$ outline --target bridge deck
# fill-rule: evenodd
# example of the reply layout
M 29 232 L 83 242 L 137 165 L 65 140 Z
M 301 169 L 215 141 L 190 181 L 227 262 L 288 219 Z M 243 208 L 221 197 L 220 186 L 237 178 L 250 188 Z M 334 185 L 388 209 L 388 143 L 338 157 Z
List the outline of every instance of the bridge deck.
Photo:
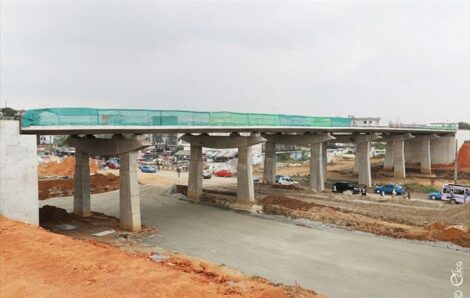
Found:
M 153 126 L 31 126 L 21 128 L 21 134 L 52 135 L 82 135 L 105 134 L 133 134 L 156 133 L 229 133 L 233 132 L 246 133 L 252 132 L 277 133 L 303 133 L 307 132 L 318 133 L 323 133 L 328 132 L 340 134 L 364 133 L 401 134 L 409 133 L 419 135 L 429 134 L 448 135 L 454 135 L 455 131 L 440 129 L 408 128 L 372 127 L 314 127 L 292 126 L 279 127 L 267 126 L 255 126 L 251 127 L 245 126 Z
M 199 133 L 222 132 L 254 132 L 277 133 L 331 132 L 336 133 L 404 133 L 427 134 L 455 134 L 455 128 L 451 126 L 447 127 L 423 126 L 408 128 L 370 127 L 352 127 L 352 118 L 338 117 L 327 117 L 292 115 L 251 113 L 211 112 L 152 110 L 118 109 L 71 108 L 49 108 L 43 109 L 28 110 L 21 115 L 21 133 L 26 134 L 59 135 L 102 134 L 131 134 L 154 133 Z

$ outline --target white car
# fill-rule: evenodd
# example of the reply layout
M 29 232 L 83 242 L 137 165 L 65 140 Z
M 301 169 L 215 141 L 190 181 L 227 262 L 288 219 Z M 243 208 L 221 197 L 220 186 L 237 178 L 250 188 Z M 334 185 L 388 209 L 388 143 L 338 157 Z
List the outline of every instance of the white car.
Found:
M 289 186 L 292 185 L 296 186 L 300 186 L 299 182 L 295 181 L 295 180 L 288 176 L 280 176 L 277 182 L 278 185 L 285 185 Z

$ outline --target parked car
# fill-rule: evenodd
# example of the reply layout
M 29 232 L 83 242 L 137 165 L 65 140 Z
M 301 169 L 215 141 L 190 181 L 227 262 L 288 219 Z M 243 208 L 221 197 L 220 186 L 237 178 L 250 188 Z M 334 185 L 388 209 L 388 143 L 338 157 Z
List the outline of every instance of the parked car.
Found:
M 232 172 L 230 170 L 222 169 L 223 170 L 219 170 L 213 173 L 218 177 L 232 177 Z
M 210 172 L 208 171 L 203 171 L 202 177 L 204 178 L 202 179 L 210 179 L 212 176 Z
M 441 192 L 431 192 L 429 193 L 428 194 L 428 198 L 434 200 L 441 200 L 442 196 Z
M 383 185 L 379 185 L 375 187 L 374 191 L 377 193 L 384 195 L 385 194 L 404 195 L 406 191 L 404 187 L 398 184 L 391 183 L 389 184 Z
M 260 183 L 260 181 L 259 177 L 253 176 L 253 182 L 256 184 Z
M 278 178 L 276 183 L 279 185 L 283 185 L 290 186 L 288 185 L 300 186 L 300 183 L 291 178 L 292 177 L 286 176 L 282 176 Z
M 111 161 L 107 161 L 106 164 L 109 167 L 107 168 L 114 169 L 120 169 L 120 167 L 119 163 L 118 163 L 115 161 L 109 160 Z
M 332 191 L 336 193 L 342 193 L 349 190 L 350 191 L 354 194 L 358 194 L 361 192 L 361 188 L 357 185 L 351 182 L 341 181 L 334 183 L 333 188 L 332 186 Z
M 445 201 L 449 201 L 452 204 L 461 203 L 465 203 L 470 202 L 470 186 L 459 185 L 455 184 L 444 184 L 442 187 L 441 196 L 441 200 Z
M 142 172 L 145 173 L 156 173 L 156 171 L 157 171 L 155 167 L 150 165 L 142 165 L 139 167 Z

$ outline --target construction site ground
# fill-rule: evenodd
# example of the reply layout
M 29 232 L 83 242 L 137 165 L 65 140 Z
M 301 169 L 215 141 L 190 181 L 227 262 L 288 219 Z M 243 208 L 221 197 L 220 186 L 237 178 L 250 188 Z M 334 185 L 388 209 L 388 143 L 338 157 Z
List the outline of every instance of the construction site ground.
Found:
M 124 243 L 128 252 L 137 247 L 148 247 L 162 255 L 172 256 L 171 251 L 177 251 L 239 269 L 246 274 L 264 276 L 276 282 L 301 285 L 335 297 L 350 297 L 359 296 L 390 297 L 374 287 L 366 286 L 361 280 L 372 279 L 382 265 L 389 269 L 384 274 L 390 278 L 379 283 L 380 287 L 396 292 L 396 296 L 437 297 L 444 295 L 449 288 L 434 276 L 444 268 L 453 267 L 445 264 L 451 259 L 469 257 L 470 251 L 470 204 L 452 205 L 443 202 L 427 200 L 426 192 L 430 189 L 439 189 L 443 183 L 452 182 L 452 169 L 438 169 L 435 176 L 421 176 L 417 170 L 411 170 L 407 180 L 395 179 L 390 174 L 381 170 L 381 160 L 373 160 L 373 183 L 397 182 L 412 190 L 411 200 L 401 197 L 381 196 L 370 193 L 366 196 L 341 194 L 333 194 L 328 190 L 322 193 L 314 193 L 308 190 L 308 164 L 279 168 L 278 174 L 289 175 L 301 182 L 301 189 L 282 189 L 268 185 L 255 185 L 256 198 L 262 209 L 258 214 L 250 215 L 188 202 L 186 198 L 173 193 L 175 184 L 184 186 L 187 182 L 187 173 L 183 172 L 179 179 L 175 171 L 161 171 L 155 174 L 139 173 L 139 181 L 141 185 L 142 219 L 145 225 L 158 228 L 158 232 L 145 232 L 133 242 L 113 239 L 110 244 L 114 246 Z M 236 187 L 236 178 L 214 177 L 204 181 L 203 203 L 227 206 L 235 201 Z M 331 188 L 332 182 L 340 180 L 353 181 L 357 179 L 352 173 L 353 160 L 341 160 L 328 166 L 327 189 Z M 118 192 L 109 192 L 92 196 L 92 209 L 109 215 L 118 216 Z M 72 197 L 44 200 L 41 205 L 56 205 L 71 212 Z M 98 175 L 118 181 L 119 170 L 97 171 Z M 394 264 L 397 260 L 405 266 L 413 263 L 413 269 L 406 269 L 406 281 Z M 328 259 L 342 259 L 343 254 L 354 255 L 354 260 L 344 259 L 344 265 Z M 468 172 L 462 171 L 460 183 L 470 184 Z M 378 237 L 372 235 L 419 240 L 427 240 L 419 242 Z M 429 284 L 429 280 L 436 281 L 436 287 L 421 288 L 420 284 Z M 402 289 L 389 282 L 393 279 L 402 281 Z M 255 167 L 254 175 L 262 179 L 262 169 Z M 79 238 L 91 237 L 93 230 L 86 230 Z M 289 293 L 303 290 L 295 288 L 283 288 Z M 95 214 L 89 221 L 94 222 L 103 215 Z M 423 267 L 425 273 L 415 272 L 417 266 Z M 69 196 L 72 192 L 63 191 L 59 196 Z M 102 191 L 107 188 L 105 180 L 101 185 Z M 366 262 L 368 268 L 357 272 Z M 385 259 L 382 250 L 391 253 Z M 434 261 L 428 265 L 425 256 Z M 264 243 L 260 244 L 256 238 L 261 238 Z M 353 230 L 362 231 L 368 234 L 357 233 Z M 319 256 L 311 256 L 314 251 Z M 351 278 L 351 272 L 357 274 Z
M 126 233 L 119 230 L 118 220 L 101 214 L 94 214 L 86 219 L 77 218 L 54 208 L 48 208 L 49 217 L 45 226 L 68 236 L 53 233 L 41 228 L 16 222 L 0 217 L 0 273 L 1 297 L 69 297 L 73 296 L 92 297 L 244 297 L 324 297 L 298 286 L 288 287 L 271 283 L 265 279 L 247 276 L 225 266 L 214 265 L 197 259 L 167 252 L 163 255 L 154 248 L 140 244 L 137 239 L 158 233 L 155 229 L 148 228 L 138 233 Z M 90 233 L 105 228 L 115 228 L 117 233 L 103 237 L 98 241 Z M 57 228 L 65 223 L 76 225 L 79 229 L 68 232 Z
M 139 240 L 146 245 L 179 252 L 212 262 L 235 268 L 248 275 L 265 277 L 274 282 L 299 285 L 333 297 L 442 297 L 452 290 L 447 276 L 455 266 L 455 261 L 467 259 L 470 251 L 466 248 L 445 242 L 414 241 L 384 237 L 378 237 L 372 234 L 338 229 L 331 225 L 325 225 L 320 222 L 274 215 L 242 212 L 201 204 L 193 204 L 183 195 L 174 193 L 174 187 L 168 181 L 184 181 L 186 173 L 178 180 L 174 172 L 162 172 L 155 174 L 143 174 L 144 179 L 154 180 L 153 184 L 141 185 L 140 192 L 142 224 L 157 227 L 158 233 Z M 112 216 L 119 216 L 119 191 L 110 192 L 92 195 L 92 210 Z M 73 207 L 73 197 L 51 199 L 40 202 L 41 206 L 52 205 L 71 211 Z M 159 184 L 157 176 L 163 177 L 164 184 Z M 470 266 L 465 266 L 465 274 L 470 274 Z M 229 177 L 226 184 L 232 184 Z M 215 184 L 219 178 L 210 181 Z

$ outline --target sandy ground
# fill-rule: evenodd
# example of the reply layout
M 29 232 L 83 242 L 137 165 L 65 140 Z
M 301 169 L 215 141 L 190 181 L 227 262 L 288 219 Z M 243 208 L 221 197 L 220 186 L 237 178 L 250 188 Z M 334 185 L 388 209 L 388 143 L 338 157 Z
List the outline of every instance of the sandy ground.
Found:
M 99 297 L 243 297 L 324 297 L 298 287 L 289 287 L 275 286 L 260 278 L 251 278 L 205 262 L 198 262 L 180 257 L 172 257 L 160 262 L 152 261 L 147 254 L 136 255 L 93 240 L 84 241 L 49 232 L 44 229 L 8 220 L 0 216 L 0 293 L 2 297 L 68 297 L 72 296 Z

